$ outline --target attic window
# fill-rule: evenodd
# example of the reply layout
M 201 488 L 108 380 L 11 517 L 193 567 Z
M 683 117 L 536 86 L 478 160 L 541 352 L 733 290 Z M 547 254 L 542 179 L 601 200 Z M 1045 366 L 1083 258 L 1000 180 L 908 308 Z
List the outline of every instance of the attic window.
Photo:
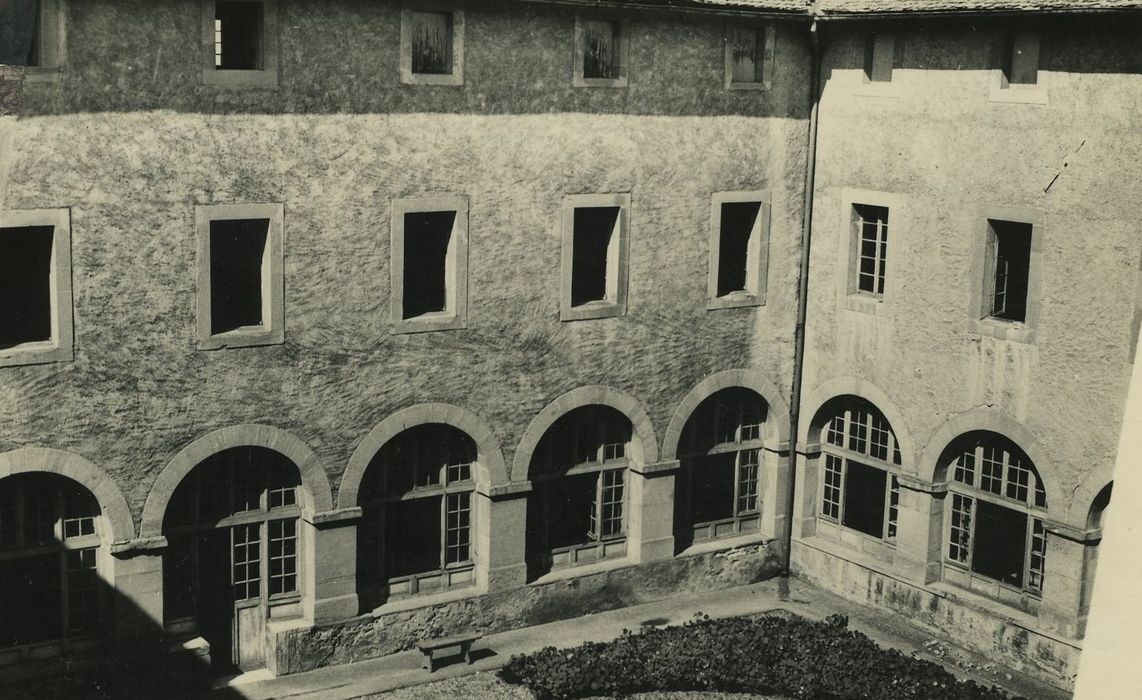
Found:
M 260 70 L 263 66 L 262 46 L 263 40 L 263 2 L 249 0 L 217 0 L 215 4 L 214 33 L 214 58 L 216 70 Z
M 34 0 L 34 20 L 31 44 L 27 58 L 26 65 L 30 67 L 38 67 L 43 65 L 42 46 L 43 40 L 42 36 L 43 32 L 45 6 L 38 0 Z
M 447 2 L 432 2 L 425 0 L 421 2 L 409 3 L 414 7 L 401 10 L 401 39 L 400 70 L 402 83 L 409 84 L 458 86 L 463 84 L 464 28 L 464 11 L 450 9 Z
M 627 83 L 627 60 L 629 49 L 629 20 L 613 18 L 576 18 L 576 43 L 574 85 L 580 87 L 625 87 Z
M 891 32 L 875 31 L 867 34 L 865 40 L 864 69 L 864 83 L 884 83 L 891 82 L 895 59 L 895 34 Z
M 1040 38 L 1038 32 L 1026 31 L 1016 31 L 1008 37 L 1008 43 L 1005 55 L 1006 60 L 1003 71 L 1005 87 L 1011 85 L 1036 85 L 1038 81 L 1038 73 L 1040 46 Z
M 760 89 L 769 85 L 772 79 L 774 60 L 775 29 L 773 24 L 762 26 L 742 26 L 735 21 L 726 25 L 724 41 L 725 45 L 725 87 L 730 90 L 747 89 Z

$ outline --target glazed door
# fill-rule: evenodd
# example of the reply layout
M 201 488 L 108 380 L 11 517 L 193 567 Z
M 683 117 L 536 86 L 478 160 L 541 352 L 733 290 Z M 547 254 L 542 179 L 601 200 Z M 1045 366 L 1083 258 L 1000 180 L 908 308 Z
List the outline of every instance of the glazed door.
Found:
M 265 666 L 266 629 L 266 607 L 263 602 L 262 579 L 262 523 L 254 523 L 230 527 L 232 538 L 233 586 L 234 595 L 233 623 L 233 663 L 240 671 L 251 671 Z

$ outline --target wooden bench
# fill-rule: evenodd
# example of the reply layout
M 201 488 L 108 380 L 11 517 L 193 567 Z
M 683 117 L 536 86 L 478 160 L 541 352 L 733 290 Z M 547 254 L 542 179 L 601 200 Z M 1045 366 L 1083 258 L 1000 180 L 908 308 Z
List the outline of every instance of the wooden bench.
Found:
M 453 647 L 459 647 L 467 663 L 471 665 L 471 645 L 482 637 L 482 632 L 472 631 L 445 637 L 419 640 L 417 644 L 418 648 L 424 656 L 422 667 L 432 673 L 434 670 L 433 651 Z

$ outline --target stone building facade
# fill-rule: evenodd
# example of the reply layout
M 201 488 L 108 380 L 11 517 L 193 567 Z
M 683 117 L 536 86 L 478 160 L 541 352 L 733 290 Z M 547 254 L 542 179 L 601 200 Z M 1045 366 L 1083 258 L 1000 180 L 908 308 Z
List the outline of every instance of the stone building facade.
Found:
M 13 679 L 68 661 L 166 650 L 226 669 L 289 673 L 406 649 L 416 638 L 471 626 L 500 630 L 692 590 L 749 583 L 791 569 L 850 596 L 898 610 L 1065 686 L 1075 671 L 1138 323 L 1139 244 L 1124 187 L 1140 149 L 1130 119 L 1142 99 L 1137 2 L 1059 2 L 1032 12 L 1005 2 L 855 3 L 764 0 L 668 2 L 400 2 L 396 0 L 39 0 L 33 12 L 10 11 L 5 54 L 8 115 L 0 124 L 0 520 L 0 586 L 30 604 L 4 614 L 0 675 Z M 976 523 L 1009 533 L 988 545 Z

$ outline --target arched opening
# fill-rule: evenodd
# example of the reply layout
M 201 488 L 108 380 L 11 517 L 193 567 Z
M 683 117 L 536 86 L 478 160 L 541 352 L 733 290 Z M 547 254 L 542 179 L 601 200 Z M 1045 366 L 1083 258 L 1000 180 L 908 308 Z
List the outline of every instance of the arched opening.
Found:
M 212 664 L 216 672 L 247 671 L 265 666 L 267 620 L 300 617 L 303 613 L 301 595 L 301 504 L 304 500 L 298 467 L 285 456 L 268 448 L 247 446 L 229 448 L 204 459 L 183 479 L 172 496 L 162 523 L 168 546 L 164 553 L 164 619 L 167 632 L 177 636 L 200 635 L 210 644 Z
M 626 495 L 627 471 L 632 455 L 632 423 L 623 413 L 609 406 L 589 405 L 573 409 L 558 419 L 545 431 L 532 456 L 527 472 L 535 487 L 528 502 L 527 545 L 528 580 L 533 580 L 555 569 L 611 558 L 619 558 L 626 555 Z
M 889 555 L 882 545 L 893 546 L 897 537 L 897 521 L 900 493 L 898 475 L 901 471 L 901 453 L 894 430 L 881 411 L 869 401 L 855 396 L 842 396 L 827 402 L 817 414 L 822 452 L 819 462 L 821 487 L 817 499 L 818 532 L 861 547 L 872 544 L 872 551 L 882 555 Z
M 742 388 L 728 388 L 719 391 L 702 401 L 687 421 L 682 431 L 678 451 L 681 469 L 676 485 L 675 512 L 675 535 L 676 549 L 679 553 L 696 543 L 760 531 L 762 503 L 761 452 L 767 415 L 766 401 L 754 391 Z
M 944 579 L 1005 602 L 1025 607 L 1041 596 L 1044 588 L 1047 537 L 1045 523 L 1048 505 L 1044 485 L 1032 461 L 1020 447 L 1003 435 L 989 431 L 975 431 L 959 436 L 944 450 L 939 470 L 949 475 L 945 532 Z
M 435 423 L 416 426 L 399 433 L 379 449 L 365 470 L 360 489 L 359 502 L 363 510 L 358 540 L 358 594 L 364 609 L 371 609 L 389 600 L 474 585 L 476 581 L 473 512 L 477 470 L 477 445 L 469 435 L 450 425 Z
M 46 658 L 66 650 L 75 651 L 97 647 L 102 632 L 108 624 L 108 603 L 101 577 L 106 577 L 108 529 L 95 496 L 82 485 L 64 476 L 45 472 L 24 472 L 0 479 L 0 650 L 0 658 Z

